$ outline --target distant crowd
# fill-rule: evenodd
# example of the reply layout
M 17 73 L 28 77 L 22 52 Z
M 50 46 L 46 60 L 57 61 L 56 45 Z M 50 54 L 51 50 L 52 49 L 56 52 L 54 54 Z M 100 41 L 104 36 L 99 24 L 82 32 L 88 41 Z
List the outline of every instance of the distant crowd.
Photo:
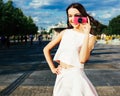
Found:
M 20 44 L 18 43 L 22 44 L 26 44 L 25 45 L 29 42 L 30 45 L 33 45 L 34 38 L 36 40 L 38 40 L 38 44 L 42 44 L 41 43 L 43 39 L 43 36 L 41 34 L 37 36 L 33 35 L 31 35 L 27 36 L 29 35 L 22 36 L 18 36 L 14 38 L 11 39 L 10 37 L 6 36 L 1 36 L 0 39 L 0 47 L 3 48 L 8 48 L 13 44 Z

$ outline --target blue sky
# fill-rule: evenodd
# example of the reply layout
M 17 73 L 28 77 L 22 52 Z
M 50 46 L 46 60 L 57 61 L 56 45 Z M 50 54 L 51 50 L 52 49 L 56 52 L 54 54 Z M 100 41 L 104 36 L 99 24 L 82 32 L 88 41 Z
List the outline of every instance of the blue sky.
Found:
M 43 27 L 44 28 L 48 28 L 48 27 L 59 23 L 60 22 L 66 23 L 66 13 L 65 11 L 68 5 L 74 2 L 78 2 L 82 4 L 86 9 L 89 14 L 90 14 L 96 19 L 102 23 L 108 25 L 109 21 L 110 20 L 118 15 L 120 15 L 120 0 L 12 0 L 14 3 L 15 7 L 22 9 L 22 10 L 26 16 L 31 16 L 36 24 L 39 28 Z M 3 0 L 5 2 L 9 0 Z

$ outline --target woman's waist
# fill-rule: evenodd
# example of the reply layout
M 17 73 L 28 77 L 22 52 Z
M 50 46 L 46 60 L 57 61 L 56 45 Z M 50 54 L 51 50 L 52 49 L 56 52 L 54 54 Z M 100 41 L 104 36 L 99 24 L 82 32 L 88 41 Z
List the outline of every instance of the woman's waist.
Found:
M 74 66 L 69 64 L 63 63 L 65 62 L 60 62 L 60 66 L 65 69 L 73 68 Z
M 60 66 L 65 69 L 74 68 L 84 68 L 84 64 L 80 64 L 78 67 L 78 65 L 74 65 L 66 63 L 60 61 Z

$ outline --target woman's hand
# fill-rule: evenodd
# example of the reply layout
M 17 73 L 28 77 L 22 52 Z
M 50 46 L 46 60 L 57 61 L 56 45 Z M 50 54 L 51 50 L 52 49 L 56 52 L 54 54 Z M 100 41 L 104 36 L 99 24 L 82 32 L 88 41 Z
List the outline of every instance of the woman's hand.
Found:
M 87 17 L 88 21 L 87 23 L 82 23 L 81 25 L 84 32 L 84 33 L 89 34 L 91 29 L 91 27 L 89 17 Z
M 50 71 L 53 71 L 51 72 L 58 75 L 62 72 L 60 72 L 61 70 L 61 66 L 60 65 L 56 68 L 54 68 Z

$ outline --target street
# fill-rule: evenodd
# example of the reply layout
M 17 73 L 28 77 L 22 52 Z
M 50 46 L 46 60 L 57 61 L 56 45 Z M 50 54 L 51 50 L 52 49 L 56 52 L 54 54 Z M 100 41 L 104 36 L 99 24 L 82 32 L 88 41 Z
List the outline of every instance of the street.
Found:
M 43 55 L 42 51 L 44 47 L 48 42 L 49 41 L 44 41 L 39 46 L 38 42 L 33 42 L 33 45 L 21 45 L 17 46 L 17 45 L 12 46 L 8 49 L 0 49 L 0 96 L 52 96 L 53 84 L 54 86 L 55 79 L 55 75 L 51 73 Z M 119 93 L 120 87 L 120 45 L 110 45 L 100 44 L 96 44 L 94 49 L 91 54 L 90 60 L 85 64 L 85 71 L 88 77 L 94 85 L 99 95 L 100 96 L 120 96 L 120 91 Z M 56 50 L 56 48 L 52 51 L 52 52 L 53 57 Z

